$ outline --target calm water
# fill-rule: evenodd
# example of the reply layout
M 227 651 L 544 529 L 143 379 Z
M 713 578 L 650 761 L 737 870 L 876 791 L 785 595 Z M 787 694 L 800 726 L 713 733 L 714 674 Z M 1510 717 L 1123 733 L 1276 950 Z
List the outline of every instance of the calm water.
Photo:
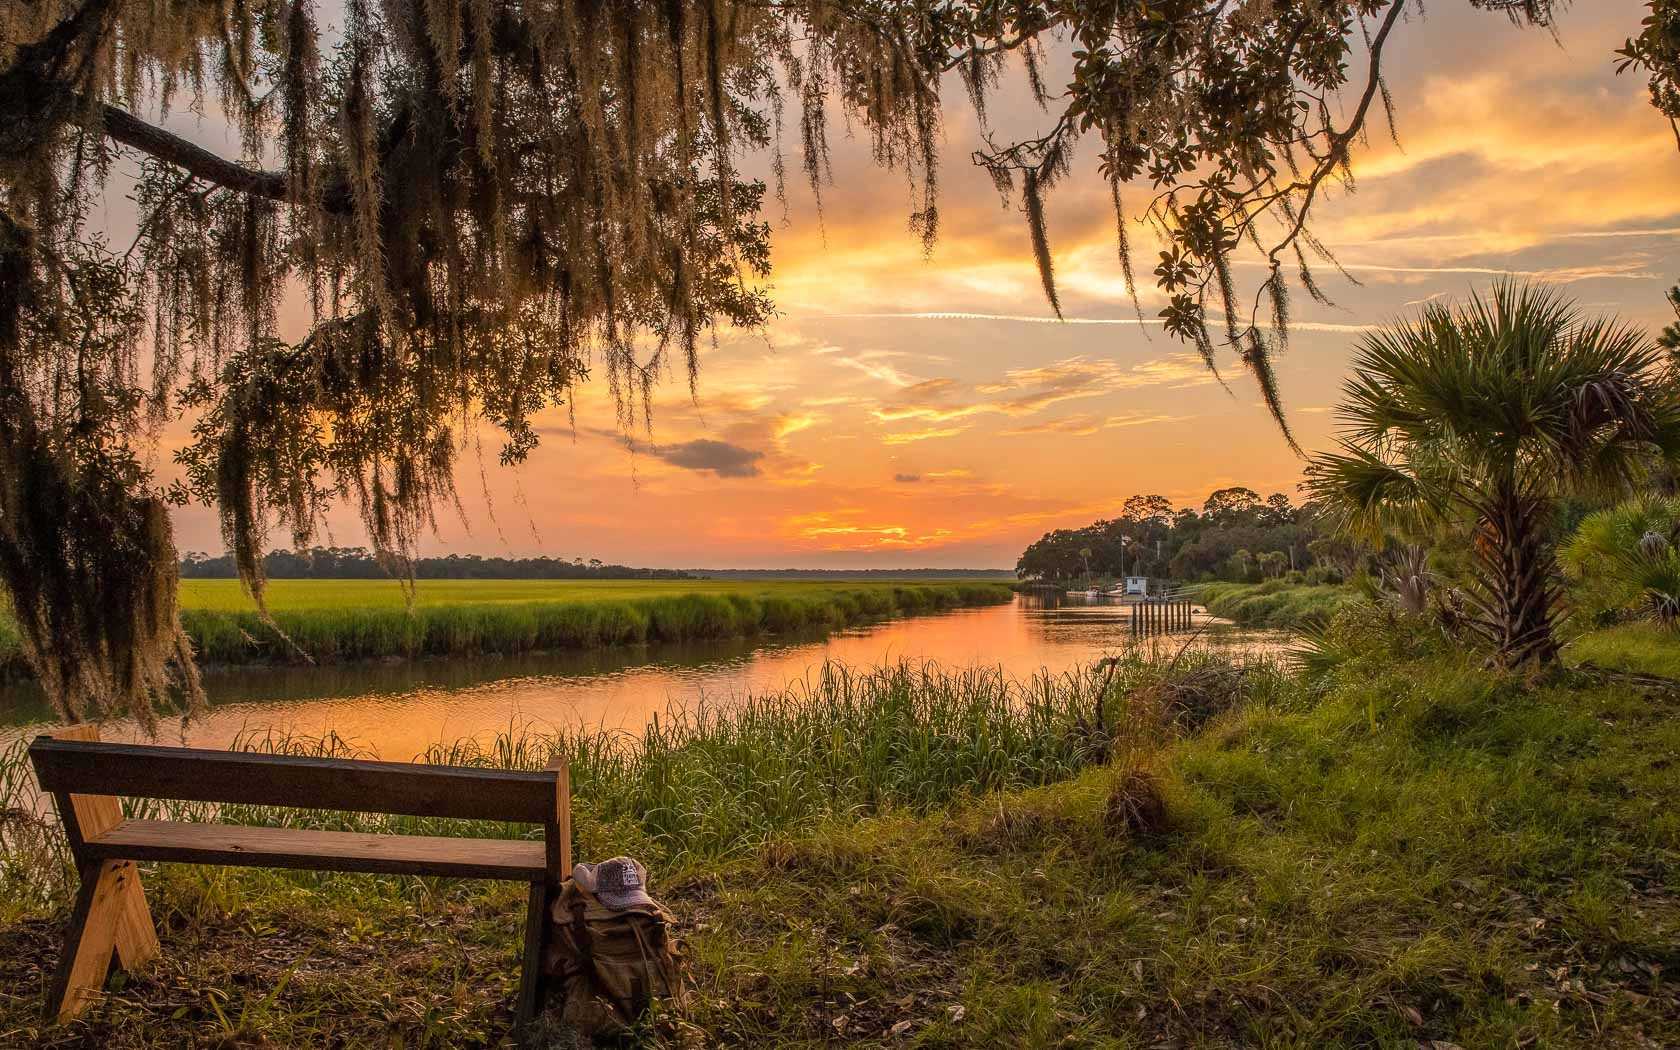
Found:
M 904 619 L 824 636 L 629 648 L 606 651 L 315 668 L 249 668 L 206 673 L 210 710 L 188 723 L 171 719 L 160 728 L 158 742 L 225 748 L 238 734 L 271 729 L 316 737 L 331 731 L 390 759 L 411 759 L 433 743 L 529 725 L 539 729 L 585 725 L 636 732 L 671 704 L 719 703 L 747 695 L 782 690 L 791 682 L 816 675 L 826 660 L 867 667 L 895 660 L 934 661 L 949 667 L 996 666 L 1021 679 L 1043 670 L 1058 672 L 1125 649 L 1132 641 L 1123 606 L 1104 600 L 1019 598 L 1012 604 Z M 54 717 L 33 686 L 0 691 L 0 743 L 33 732 Z M 1243 631 L 1215 623 L 1195 643 L 1255 654 L 1279 651 L 1289 643 L 1284 633 Z M 1189 635 L 1167 635 L 1141 643 L 1175 652 Z M 138 738 L 133 726 L 106 726 L 105 739 Z

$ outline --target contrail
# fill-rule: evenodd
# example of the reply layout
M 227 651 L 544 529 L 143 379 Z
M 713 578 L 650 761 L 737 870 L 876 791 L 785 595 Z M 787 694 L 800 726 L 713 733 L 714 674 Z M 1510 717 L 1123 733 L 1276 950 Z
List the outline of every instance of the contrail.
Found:
M 1539 270 L 1529 270 L 1484 266 L 1400 266 L 1366 263 L 1341 263 L 1337 268 L 1351 272 L 1364 272 L 1433 275 L 1482 275 L 1538 278 L 1564 283 L 1592 279 L 1660 280 L 1665 276 L 1652 272 L 1627 269 L 1578 267 L 1574 268 L 1563 267 Z M 1239 265 L 1266 265 L 1259 261 L 1240 260 Z
M 813 315 L 820 318 L 845 319 L 867 319 L 992 321 L 1018 323 L 1058 325 L 1128 326 L 1160 326 L 1164 321 L 1156 318 L 1092 318 L 1070 317 L 1062 319 L 1038 315 L 1008 315 L 966 312 L 943 311 L 939 312 L 906 312 L 830 313 Z M 1310 331 L 1359 333 L 1377 329 L 1378 325 L 1323 322 L 1294 321 L 1289 324 L 1290 331 Z
M 1534 247 L 1555 240 L 1680 236 L 1680 227 L 1661 228 L 1581 230 L 1549 233 L 1537 236 Z M 1331 247 L 1378 246 L 1399 242 L 1443 242 L 1487 239 L 1487 233 L 1470 234 L 1398 235 L 1358 240 L 1339 241 Z

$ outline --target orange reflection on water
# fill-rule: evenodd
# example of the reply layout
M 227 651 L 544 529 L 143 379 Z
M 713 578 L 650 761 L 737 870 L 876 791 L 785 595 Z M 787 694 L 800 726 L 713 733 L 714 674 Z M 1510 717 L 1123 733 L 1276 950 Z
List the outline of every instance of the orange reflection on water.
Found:
M 242 734 L 271 731 L 309 738 L 333 733 L 385 759 L 411 759 L 431 745 L 471 737 L 486 741 L 499 732 L 528 727 L 538 731 L 585 726 L 639 733 L 655 715 L 683 705 L 730 703 L 746 696 L 777 692 L 800 680 L 815 681 L 826 661 L 867 668 L 894 661 L 935 662 L 947 668 L 988 667 L 1022 679 L 1044 670 L 1056 674 L 1132 645 L 1122 606 L 1077 600 L 1051 608 L 1019 598 L 1014 604 L 902 619 L 819 638 L 758 644 L 741 641 L 583 653 L 326 668 L 245 669 L 208 675 L 211 710 L 190 721 L 171 720 L 160 728 L 157 742 L 224 749 Z M 1215 629 L 1198 640 L 1245 652 L 1276 652 L 1287 640 L 1277 634 Z M 0 716 L 13 725 L 0 738 L 40 731 L 44 711 L 0 698 Z M 141 739 L 133 724 L 106 727 L 106 739 Z M 1164 636 L 1153 642 L 1171 654 L 1187 639 L 1184 634 Z

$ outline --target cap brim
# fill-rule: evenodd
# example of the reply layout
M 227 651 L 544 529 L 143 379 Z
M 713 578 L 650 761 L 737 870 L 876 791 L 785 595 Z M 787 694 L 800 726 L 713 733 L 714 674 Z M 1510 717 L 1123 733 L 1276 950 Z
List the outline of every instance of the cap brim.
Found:
M 626 908 L 637 906 L 654 906 L 655 902 L 645 891 L 637 890 L 622 892 L 598 892 L 595 897 L 612 910 L 622 910 Z

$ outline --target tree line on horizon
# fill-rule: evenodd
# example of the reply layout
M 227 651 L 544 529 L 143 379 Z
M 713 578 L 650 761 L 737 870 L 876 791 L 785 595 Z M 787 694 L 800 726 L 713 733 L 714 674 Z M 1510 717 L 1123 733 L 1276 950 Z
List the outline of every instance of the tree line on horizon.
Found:
M 420 579 L 694 579 L 694 574 L 683 570 L 646 568 L 604 563 L 600 559 L 484 556 L 476 554 L 451 554 L 446 556 L 417 558 L 412 561 L 413 576 Z M 266 577 L 280 579 L 392 579 L 393 570 L 372 551 L 362 547 L 315 547 L 303 551 L 275 550 L 264 555 L 263 567 Z M 180 564 L 180 577 L 195 579 L 235 578 L 240 574 L 232 554 L 213 556 L 204 552 L 187 552 Z
M 1135 495 L 1126 500 L 1119 515 L 1076 529 L 1054 529 L 1027 547 L 1016 564 L 1018 577 L 1060 581 L 1132 575 L 1188 581 L 1217 579 L 1235 582 L 1255 582 L 1299 569 L 1313 582 L 1340 582 L 1357 572 L 1362 552 L 1331 537 L 1314 505 L 1295 506 L 1286 494 L 1276 493 L 1264 498 L 1248 487 L 1234 486 L 1212 491 L 1200 508 L 1178 507 L 1161 495 Z
M 412 567 L 416 579 L 489 579 L 762 580 L 773 579 L 814 580 L 896 580 L 1008 579 L 1008 568 L 868 568 L 678 569 L 639 567 L 582 558 L 488 556 L 468 553 L 414 559 Z M 364 547 L 314 547 L 301 551 L 282 549 L 269 552 L 263 559 L 264 575 L 271 579 L 390 579 L 403 575 L 381 561 L 377 553 Z M 178 571 L 183 579 L 230 579 L 239 575 L 233 555 L 191 551 L 183 556 Z

